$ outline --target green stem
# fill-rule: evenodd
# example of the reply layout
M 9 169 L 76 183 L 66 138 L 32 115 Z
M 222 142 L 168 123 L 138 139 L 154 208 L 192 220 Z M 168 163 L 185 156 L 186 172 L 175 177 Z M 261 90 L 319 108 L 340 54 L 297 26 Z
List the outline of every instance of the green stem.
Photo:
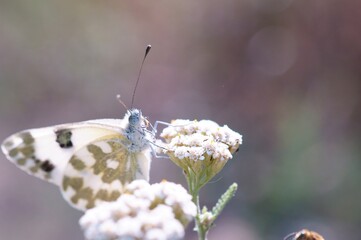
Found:
M 196 199 L 197 213 L 196 220 L 196 224 L 198 235 L 198 239 L 201 240 L 206 240 L 206 237 L 207 231 L 202 224 L 200 219 L 201 213 L 201 209 L 199 203 L 199 194 L 198 192 L 196 196 L 194 196 Z
M 201 240 L 206 240 L 206 237 L 208 229 L 206 229 L 206 227 L 202 225 L 200 217 L 202 213 L 202 211 L 199 202 L 199 191 L 200 189 L 198 185 L 198 181 L 197 177 L 190 172 L 186 172 L 186 177 L 188 185 L 189 192 L 190 192 L 192 196 L 192 200 L 195 204 L 197 208 L 197 214 L 195 218 L 195 223 L 196 227 L 195 228 L 198 233 L 198 239 Z

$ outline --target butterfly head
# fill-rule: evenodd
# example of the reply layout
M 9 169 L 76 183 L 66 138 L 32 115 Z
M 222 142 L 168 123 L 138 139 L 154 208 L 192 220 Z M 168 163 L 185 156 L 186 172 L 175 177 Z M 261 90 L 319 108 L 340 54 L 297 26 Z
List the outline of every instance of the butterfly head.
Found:
M 137 126 L 141 124 L 141 123 L 144 119 L 140 110 L 138 109 L 131 109 L 129 110 L 128 111 L 128 120 L 130 125 L 133 126 Z

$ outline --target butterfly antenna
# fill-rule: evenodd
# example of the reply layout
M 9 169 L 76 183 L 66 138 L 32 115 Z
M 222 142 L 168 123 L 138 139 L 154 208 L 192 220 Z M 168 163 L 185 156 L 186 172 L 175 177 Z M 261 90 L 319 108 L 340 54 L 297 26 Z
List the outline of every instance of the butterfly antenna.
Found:
M 146 48 L 144 57 L 142 62 L 141 65 L 138 76 L 135 87 L 133 92 L 131 104 L 131 108 L 133 107 L 134 99 L 137 87 L 139 82 L 142 69 L 143 65 L 148 54 L 151 48 L 151 45 L 148 45 Z
M 116 97 L 119 103 L 127 110 L 129 110 L 126 105 L 121 99 L 121 95 L 119 94 L 117 94 Z

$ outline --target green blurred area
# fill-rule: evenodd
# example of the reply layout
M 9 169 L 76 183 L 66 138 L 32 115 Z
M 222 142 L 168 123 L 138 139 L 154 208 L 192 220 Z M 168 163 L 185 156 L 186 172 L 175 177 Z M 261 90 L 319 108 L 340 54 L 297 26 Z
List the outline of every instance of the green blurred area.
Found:
M 237 154 L 202 192 L 203 203 L 210 208 L 231 183 L 238 182 L 239 190 L 235 198 L 216 222 L 217 226 L 210 231 L 209 239 L 281 239 L 290 232 L 306 228 L 320 232 L 327 240 L 346 239 L 359 239 L 361 220 L 361 153 L 360 149 L 361 91 L 361 2 L 356 0 L 338 1 L 294 1 L 290 0 L 272 1 L 251 0 L 149 1 L 87 1 L 1 0 L 0 5 L 0 138 L 5 139 L 8 135 L 23 129 L 98 118 L 122 118 L 125 111 L 115 98 L 119 92 L 128 107 L 146 44 L 152 44 L 153 48 L 144 66 L 140 83 L 136 93 L 135 103 L 152 122 L 156 120 L 169 121 L 176 118 L 211 119 L 243 134 L 244 142 Z M 0 239 L 82 239 L 82 234 L 76 222 L 81 215 L 66 204 L 55 187 L 25 175 L 3 157 L 0 162 Z M 165 179 L 185 184 L 181 171 L 166 159 L 154 159 L 151 172 L 151 183 Z M 187 239 L 195 239 L 190 227 Z

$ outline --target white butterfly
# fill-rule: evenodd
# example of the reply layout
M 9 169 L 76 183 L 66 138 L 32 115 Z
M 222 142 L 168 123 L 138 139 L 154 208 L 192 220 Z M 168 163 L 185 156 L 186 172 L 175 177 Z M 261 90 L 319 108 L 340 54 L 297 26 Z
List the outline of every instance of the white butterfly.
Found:
M 137 109 L 130 109 L 123 119 L 102 119 L 35 129 L 26 130 L 15 134 L 7 138 L 0 147 L 9 160 L 28 173 L 59 186 L 63 196 L 73 207 L 82 210 L 89 209 L 105 201 L 114 201 L 119 197 L 125 184 L 136 179 L 142 179 L 149 180 L 149 174 L 151 159 L 151 145 L 154 141 L 154 132 L 147 130 L 148 122 L 142 115 L 141 111 Z

